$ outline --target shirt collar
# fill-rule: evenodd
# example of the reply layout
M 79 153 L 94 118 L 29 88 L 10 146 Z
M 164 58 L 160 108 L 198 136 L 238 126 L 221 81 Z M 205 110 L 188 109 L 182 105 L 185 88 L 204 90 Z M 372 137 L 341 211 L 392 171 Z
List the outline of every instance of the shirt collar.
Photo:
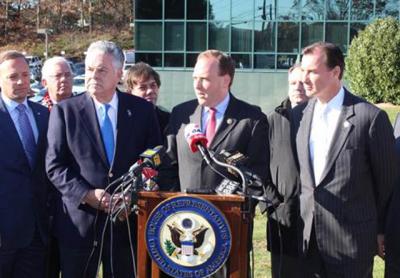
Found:
M 13 111 L 20 103 L 10 99 L 6 95 L 2 93 L 1 96 L 6 107 L 9 112 Z M 26 97 L 22 103 L 22 104 L 26 106 L 27 109 L 31 109 L 30 108 L 28 104 L 27 99 Z
M 108 103 L 111 107 L 113 110 L 117 111 L 118 105 L 118 98 L 117 93 L 114 93 L 113 97 L 109 103 Z M 98 110 L 105 104 L 101 103 L 94 98 L 92 98 L 94 102 L 96 109 L 97 110 Z
M 342 107 L 344 99 L 344 89 L 342 85 L 339 91 L 330 101 L 325 104 L 320 103 L 318 99 L 317 102 L 317 109 L 320 111 L 324 110 L 328 111 L 332 111 L 337 110 L 335 111 L 340 111 Z
M 230 94 L 228 93 L 224 99 L 216 106 L 213 108 L 217 111 L 215 112 L 223 115 L 225 112 L 228 106 L 230 99 Z M 210 109 L 210 107 L 205 107 L 205 111 L 208 112 Z

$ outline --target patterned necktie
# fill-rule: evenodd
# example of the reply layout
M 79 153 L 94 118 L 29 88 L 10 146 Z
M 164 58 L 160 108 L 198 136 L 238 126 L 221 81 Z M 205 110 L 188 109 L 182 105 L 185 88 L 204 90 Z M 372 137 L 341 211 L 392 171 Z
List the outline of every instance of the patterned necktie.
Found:
M 207 126 L 206 131 L 206 137 L 208 141 L 207 146 L 208 147 L 210 146 L 213 139 L 215 135 L 216 129 L 216 109 L 214 108 L 210 108 L 209 111 L 209 117 Z
M 108 115 L 108 111 L 111 106 L 109 105 L 111 104 L 104 104 L 101 110 L 103 114 L 102 117 L 100 126 L 104 145 L 109 165 L 111 165 L 113 159 L 114 151 L 114 136 L 112 124 L 110 119 Z
M 36 155 L 36 144 L 34 135 L 33 130 L 26 112 L 27 109 L 25 105 L 21 104 L 19 104 L 16 108 L 18 112 L 18 117 L 17 121 L 19 128 L 22 143 L 31 168 L 33 168 L 35 163 Z

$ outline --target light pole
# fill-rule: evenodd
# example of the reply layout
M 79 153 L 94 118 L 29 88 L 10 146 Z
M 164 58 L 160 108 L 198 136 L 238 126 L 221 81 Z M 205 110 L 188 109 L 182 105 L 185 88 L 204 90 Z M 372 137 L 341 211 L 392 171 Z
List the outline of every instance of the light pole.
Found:
M 39 28 L 41 29 L 37 29 L 37 33 L 40 34 L 44 34 L 45 36 L 45 58 L 47 61 L 48 55 L 48 33 L 51 32 L 51 29 L 43 28 Z

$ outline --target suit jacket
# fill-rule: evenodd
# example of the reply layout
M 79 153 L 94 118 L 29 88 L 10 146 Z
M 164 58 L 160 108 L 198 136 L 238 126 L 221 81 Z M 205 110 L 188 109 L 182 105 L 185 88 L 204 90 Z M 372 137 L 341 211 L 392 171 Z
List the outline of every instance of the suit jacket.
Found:
M 400 277 L 400 220 L 399 216 L 400 210 L 400 174 L 398 177 L 391 200 L 388 212 L 386 229 L 385 232 L 385 278 L 391 278 Z M 400 114 L 398 114 L 395 121 L 394 130 L 394 135 L 396 139 L 396 147 L 398 162 L 400 161 Z M 400 165 L 398 164 L 396 169 L 400 169 Z
M 282 246 L 282 254 L 298 257 L 297 221 L 299 216 L 299 204 L 298 195 L 300 188 L 300 180 L 295 143 L 295 136 L 292 131 L 292 110 L 289 98 L 287 98 L 272 112 L 268 116 L 269 132 L 270 164 L 270 170 L 272 182 L 279 192 L 283 201 L 275 210 L 269 211 L 267 230 L 267 239 L 268 249 L 274 253 L 279 254 Z
M 158 106 L 155 106 L 155 110 L 158 122 L 159 122 L 160 130 L 163 135 L 165 134 L 165 131 L 169 121 L 170 115 L 170 113 L 164 110 Z
M 345 90 L 343 106 L 328 154 L 327 163 L 321 177 L 319 184 L 315 183 L 309 148 L 309 139 L 314 107 L 317 99 L 310 100 L 306 106 L 295 107 L 295 119 L 301 119 L 296 140 L 300 171 L 301 183 L 300 206 L 302 225 L 302 237 L 303 251 L 307 251 L 311 231 L 313 225 L 318 248 L 325 263 L 344 266 L 355 267 L 359 261 L 371 261 L 376 252 L 378 231 L 383 231 L 388 199 L 391 193 L 397 170 L 395 166 L 395 152 L 393 130 L 386 113 L 369 103 Z M 301 117 L 302 107 L 304 110 Z
M 257 106 L 253 106 L 235 98 L 232 94 L 230 100 L 222 121 L 209 148 L 212 151 L 217 154 L 224 150 L 231 152 L 238 151 L 248 157 L 247 167 L 262 178 L 265 183 L 269 178 L 269 171 L 267 171 L 269 162 L 269 157 L 267 133 L 268 126 L 266 117 Z M 206 163 L 199 152 L 192 153 L 184 136 L 184 131 L 187 124 L 191 123 L 195 123 L 201 126 L 202 106 L 198 105 L 197 99 L 181 104 L 173 108 L 169 124 L 167 128 L 167 156 L 170 160 L 169 164 L 179 168 L 179 176 L 179 188 L 175 189 L 182 191 L 192 191 L 210 193 L 219 185 L 223 178 L 212 170 Z M 214 167 L 225 174 L 226 170 L 222 168 L 214 164 Z M 281 202 L 277 199 L 272 201 L 276 203 Z
M 46 243 L 48 234 L 48 216 L 46 207 L 49 184 L 45 174 L 44 165 L 44 161 L 48 120 L 48 110 L 39 104 L 28 101 L 28 105 L 32 109 L 38 129 L 37 154 L 35 164 L 33 170 L 30 166 L 16 128 L 10 115 L 2 99 L 0 98 L 0 192 L 1 199 L 0 206 L 0 248 L 10 249 L 27 247 L 31 243 L 35 230 L 36 225 L 39 229 L 40 234 L 44 243 Z
M 86 204 L 81 203 L 88 190 L 99 188 L 103 189 L 110 183 L 128 171 L 129 167 L 135 163 L 143 151 L 161 143 L 161 137 L 153 106 L 141 98 L 118 92 L 118 100 L 117 130 L 114 161 L 111 167 L 107 160 L 93 100 L 87 93 L 70 98 L 53 107 L 49 121 L 48 146 L 46 161 L 46 167 L 49 178 L 56 188 L 61 192 L 62 198 L 56 207 L 55 228 L 55 234 L 59 239 L 61 244 L 66 244 L 70 247 L 89 247 L 93 239 L 93 226 L 96 210 Z M 124 242 L 128 242 L 125 223 L 118 223 L 114 229 L 114 240 Z M 99 227 L 101 227 L 107 214 L 100 212 L 99 217 Z M 110 188 L 110 193 L 116 188 Z M 98 228 L 98 233 L 102 230 Z

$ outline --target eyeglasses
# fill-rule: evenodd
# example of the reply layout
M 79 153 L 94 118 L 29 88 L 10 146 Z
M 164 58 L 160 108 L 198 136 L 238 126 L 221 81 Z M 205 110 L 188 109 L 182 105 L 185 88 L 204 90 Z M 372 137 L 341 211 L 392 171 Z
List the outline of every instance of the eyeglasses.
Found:
M 49 75 L 48 77 L 56 79 L 61 79 L 63 77 L 67 79 L 71 78 L 72 76 L 73 75 L 69 72 L 65 72 L 63 73 L 58 73 L 54 75 Z

